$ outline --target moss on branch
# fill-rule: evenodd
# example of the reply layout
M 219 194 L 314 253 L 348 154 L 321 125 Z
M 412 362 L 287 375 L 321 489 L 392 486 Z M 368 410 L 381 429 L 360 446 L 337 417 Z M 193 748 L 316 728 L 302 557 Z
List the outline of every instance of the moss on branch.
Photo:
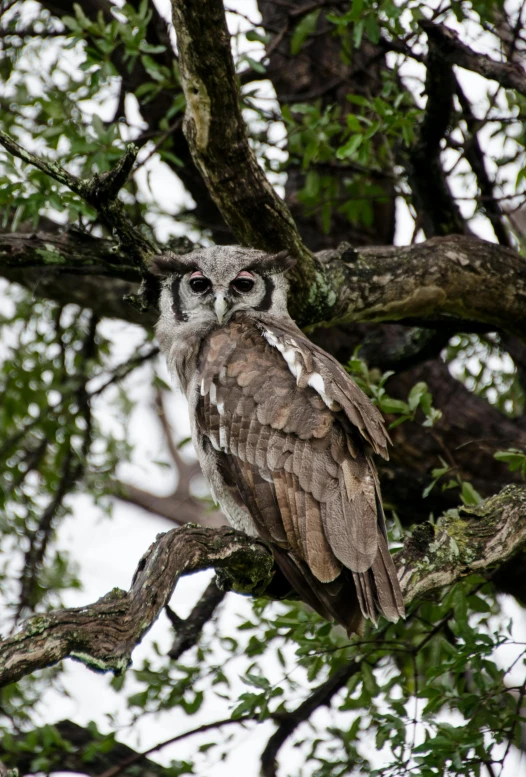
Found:
M 115 588 L 93 605 L 35 616 L 24 623 L 20 631 L 0 643 L 0 686 L 13 682 L 37 669 L 54 664 L 66 657 L 77 659 L 93 670 L 121 673 L 130 664 L 133 650 L 150 628 L 170 598 L 179 576 L 207 568 L 216 568 L 232 590 L 261 596 L 271 583 L 274 572 L 272 555 L 264 544 L 230 528 L 210 529 L 188 524 L 158 537 L 139 563 L 129 593 Z M 499 494 L 474 507 L 446 513 L 435 526 L 420 527 L 395 557 L 406 604 L 425 593 L 452 583 L 471 572 L 489 572 L 526 546 L 526 487 L 508 486 Z
M 476 572 L 487 573 L 510 558 L 521 548 L 526 546 L 526 487 L 510 486 L 474 507 L 465 507 L 450 511 L 440 518 L 435 527 L 428 524 L 419 527 L 395 558 L 406 603 L 431 590 L 452 584 L 461 577 Z

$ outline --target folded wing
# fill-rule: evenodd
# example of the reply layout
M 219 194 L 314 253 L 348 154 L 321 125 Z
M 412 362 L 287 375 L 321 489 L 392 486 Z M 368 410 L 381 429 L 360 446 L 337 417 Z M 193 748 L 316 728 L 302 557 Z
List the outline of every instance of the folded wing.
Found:
M 261 537 L 271 545 L 278 565 L 298 595 L 326 618 L 337 620 L 351 632 L 358 630 L 362 614 L 375 621 L 380 612 L 393 621 L 405 613 L 395 568 L 387 547 L 385 524 L 375 469 L 365 450 L 367 443 L 376 451 L 386 454 L 387 437 L 380 415 L 336 361 L 308 341 L 300 331 L 256 324 L 253 320 L 240 318 L 211 334 L 205 343 L 199 364 L 201 395 L 198 406 L 199 431 L 209 439 L 217 454 L 219 465 L 230 483 L 234 483 Z

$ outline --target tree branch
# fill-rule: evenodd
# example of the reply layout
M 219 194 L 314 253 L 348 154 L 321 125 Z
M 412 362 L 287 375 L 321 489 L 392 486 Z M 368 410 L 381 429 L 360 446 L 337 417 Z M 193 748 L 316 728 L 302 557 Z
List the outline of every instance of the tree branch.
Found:
M 249 145 L 245 123 L 241 114 L 239 94 L 222 0 L 202 0 L 197 4 L 189 0 L 172 0 L 173 20 L 178 42 L 182 83 L 186 99 L 184 130 L 195 163 L 201 173 L 209 191 L 227 223 L 240 243 L 270 252 L 286 249 L 299 260 L 292 274 L 302 288 L 311 290 L 296 299 L 298 314 L 305 321 L 327 313 L 327 300 L 323 292 L 323 278 L 317 262 L 303 243 L 288 207 L 272 188 Z
M 417 528 L 406 542 L 403 549 L 395 556 L 397 568 L 406 604 L 428 592 L 452 584 L 462 577 L 473 572 L 483 572 L 501 564 L 526 545 L 526 487 L 507 486 L 498 494 L 489 498 L 475 507 L 462 507 L 441 517 L 435 528 L 430 524 L 424 524 Z
M 221 513 L 217 510 L 207 511 L 203 502 L 192 496 L 182 496 L 177 489 L 171 494 L 164 496 L 157 495 L 131 484 L 120 481 L 114 481 L 109 484 L 111 491 L 116 498 L 141 508 L 149 512 L 163 517 L 179 526 L 191 523 L 205 527 L 218 528 L 226 523 Z
M 449 64 L 456 65 L 476 73 L 486 78 L 494 80 L 506 88 L 515 89 L 526 96 L 526 73 L 521 65 L 515 62 L 498 62 L 486 55 L 475 52 L 460 40 L 456 32 L 443 25 L 439 25 L 427 20 L 421 20 L 420 25 L 427 35 L 430 42 L 434 42 L 441 53 L 442 59 Z
M 170 598 L 177 580 L 181 575 L 212 567 L 221 570 L 222 578 L 227 578 L 233 591 L 261 595 L 269 585 L 273 575 L 273 559 L 264 544 L 230 528 L 208 529 L 188 525 L 159 536 L 139 563 L 129 593 L 115 589 L 90 606 L 35 616 L 27 620 L 19 632 L 0 643 L 0 687 L 15 681 L 37 669 L 54 664 L 68 656 L 81 661 L 94 670 L 121 673 L 129 666 L 132 653 Z M 482 572 L 509 559 L 526 544 L 526 488 L 508 486 L 499 494 L 472 508 L 463 508 L 455 515 L 447 514 L 438 521 L 435 528 L 427 524 L 415 531 L 395 557 L 406 604 L 431 590 L 451 584 L 472 571 Z
M 504 222 L 502 209 L 495 195 L 494 186 L 487 171 L 485 155 L 480 145 L 477 132 L 479 123 L 473 113 L 471 104 L 457 79 L 456 80 L 455 88 L 461 107 L 469 135 L 464 145 L 464 155 L 476 177 L 485 214 L 491 223 L 496 237 L 500 244 L 512 248 L 512 241 Z
M 335 297 L 330 324 L 364 321 L 401 321 L 417 323 L 458 320 L 483 322 L 512 333 L 524 339 L 526 330 L 526 260 L 511 250 L 473 237 L 453 235 L 444 237 L 435 237 L 423 243 L 407 247 L 365 247 L 356 250 L 344 244 L 334 252 L 322 252 L 326 262 L 326 290 Z
M 216 580 L 214 578 L 209 584 L 199 600 L 192 610 L 189 616 L 185 619 L 178 619 L 177 623 L 173 623 L 175 634 L 174 640 L 168 654 L 174 660 L 179 660 L 182 654 L 195 645 L 198 641 L 204 626 L 210 619 L 219 605 L 224 599 L 226 592 L 218 587 Z
M 64 746 L 60 747 L 55 746 L 52 753 L 48 753 L 48 768 L 53 771 L 72 772 L 90 777 L 98 777 L 107 770 L 121 767 L 120 772 L 124 777 L 136 777 L 140 768 L 140 777 L 168 777 L 170 767 L 165 767 L 153 761 L 143 754 L 138 753 L 128 746 L 96 731 L 92 725 L 88 728 L 84 728 L 69 720 L 62 720 L 52 725 Z M 32 774 L 35 754 L 25 748 L 17 748 L 18 739 L 25 739 L 25 734 L 13 737 L 15 745 L 14 752 L 5 748 L 5 743 L 0 744 L 0 757 L 10 764 L 16 764 L 20 775 Z M 45 733 L 49 726 L 45 726 L 43 730 L 36 729 L 33 735 L 38 739 L 45 739 Z M 0 777 L 16 777 L 14 772 L 4 775 L 0 770 Z M 84 757 L 86 752 L 89 752 L 89 761 Z M 127 762 L 133 763 L 133 766 L 128 766 Z
M 361 667 L 361 661 L 352 661 L 345 664 L 339 668 L 324 682 L 320 685 L 294 710 L 284 714 L 282 719 L 273 735 L 269 739 L 261 757 L 261 777 L 276 777 L 276 757 L 281 747 L 299 725 L 308 720 L 315 710 L 322 706 L 329 706 L 333 698 L 340 689 L 344 687 L 351 677 L 359 672 Z
M 20 631 L 0 644 L 0 687 L 15 681 L 37 669 L 54 664 L 68 656 L 84 663 L 93 670 L 122 673 L 130 663 L 133 650 L 156 620 L 161 610 L 169 600 L 179 576 L 212 567 L 223 570 L 231 577 L 233 591 L 255 593 L 264 590 L 270 582 L 273 572 L 273 562 L 267 548 L 260 542 L 230 528 L 206 529 L 190 524 L 159 536 L 139 562 L 129 592 L 115 589 L 90 606 L 35 616 L 27 620 Z
M 333 326 L 338 323 L 396 321 L 413 324 L 447 322 L 449 328 L 455 322 L 481 322 L 524 339 L 526 330 L 526 260 L 510 249 L 469 236 L 453 235 L 433 238 L 423 243 L 401 247 L 366 247 L 355 249 L 344 243 L 337 250 L 321 252 L 318 256 L 322 263 L 315 282 L 316 293 L 312 296 L 326 301 L 305 317 L 301 302 L 309 292 L 304 278 L 295 275 L 291 282 L 290 311 L 300 325 L 313 328 L 317 325 Z M 152 326 L 158 315 L 152 310 L 141 314 L 123 300 L 122 295 L 136 289 L 140 276 L 138 269 L 126 261 L 126 254 L 109 241 L 71 232 L 66 234 L 0 234 L 0 274 L 61 302 L 73 302 L 92 309 L 100 315 L 121 317 L 147 327 Z M 85 276 L 79 285 L 79 275 Z
M 184 129 L 195 163 L 202 175 L 213 198 L 241 243 L 271 252 L 287 248 L 295 255 L 304 256 L 309 255 L 302 243 L 288 208 L 272 189 L 249 146 L 246 128 L 239 105 L 239 95 L 222 0 L 203 0 L 198 4 L 185 0 L 172 0 L 173 19 L 178 41 L 182 82 L 187 103 Z
M 125 152 L 112 170 L 106 173 L 94 175 L 91 179 L 83 180 L 71 174 L 55 162 L 44 161 L 27 151 L 0 129 L 0 143 L 9 153 L 27 163 L 36 167 L 54 180 L 68 188 L 82 198 L 97 211 L 104 223 L 111 229 L 116 231 L 124 248 L 140 268 L 145 269 L 148 261 L 156 252 L 155 248 L 130 221 L 118 197 L 118 193 L 125 183 L 131 171 L 139 149 L 133 144 L 127 144 Z
M 409 177 L 413 191 L 417 210 L 422 219 L 424 231 L 427 237 L 451 234 L 469 234 L 469 230 L 452 195 L 442 166 L 440 142 L 449 129 L 453 107 L 453 98 L 456 84 L 452 66 L 444 62 L 438 45 L 433 37 L 429 35 L 429 48 L 426 60 L 426 74 L 425 91 L 427 95 L 427 102 L 422 123 L 415 142 L 409 151 Z

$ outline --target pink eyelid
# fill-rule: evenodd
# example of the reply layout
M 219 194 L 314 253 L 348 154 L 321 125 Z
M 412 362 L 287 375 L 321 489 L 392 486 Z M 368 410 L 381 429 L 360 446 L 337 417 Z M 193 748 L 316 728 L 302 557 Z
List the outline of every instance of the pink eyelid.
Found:
M 238 278 L 245 278 L 253 280 L 254 279 L 254 275 L 248 271 L 242 271 L 236 276 L 236 280 Z
M 191 279 L 196 278 L 203 278 L 204 276 L 202 272 L 200 271 L 193 271 L 190 277 Z

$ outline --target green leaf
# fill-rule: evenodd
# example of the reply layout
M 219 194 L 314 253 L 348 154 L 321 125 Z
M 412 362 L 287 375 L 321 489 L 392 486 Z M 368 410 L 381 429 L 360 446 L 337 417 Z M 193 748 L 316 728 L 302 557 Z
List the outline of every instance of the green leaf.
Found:
M 300 21 L 295 28 L 291 38 L 290 47 L 291 53 L 294 57 L 298 54 L 308 37 L 314 32 L 320 12 L 320 9 L 316 9 L 310 13 L 306 14 Z
M 139 45 L 139 50 L 146 54 L 157 54 L 162 53 L 166 51 L 166 47 L 162 45 L 156 45 L 150 44 L 146 41 L 142 40 Z
M 517 449 L 510 449 L 506 450 L 498 451 L 493 455 L 496 460 L 505 462 L 508 466 L 511 472 L 521 470 L 521 473 L 526 476 L 526 453 Z
M 337 158 L 342 159 L 352 158 L 362 143 L 364 139 L 362 134 L 355 134 L 350 137 L 348 141 L 337 149 L 336 154 Z
M 408 404 L 411 411 L 415 411 L 418 407 L 422 398 L 427 392 L 427 384 L 424 382 L 419 382 L 414 385 L 409 394 L 408 399 Z
M 481 496 L 472 485 L 469 481 L 463 481 L 461 488 L 461 498 L 464 504 L 468 506 L 474 506 L 479 504 L 482 500 Z
M 247 55 L 246 54 L 243 58 L 252 69 L 256 72 L 262 74 L 266 72 L 266 68 L 264 64 L 258 61 Z
M 380 406 L 383 412 L 387 413 L 404 414 L 410 415 L 410 409 L 407 403 L 390 397 L 383 397 L 380 402 Z
M 248 41 L 255 42 L 259 42 L 263 44 L 268 44 L 271 39 L 270 35 L 260 33 L 255 30 L 248 30 L 245 36 Z

